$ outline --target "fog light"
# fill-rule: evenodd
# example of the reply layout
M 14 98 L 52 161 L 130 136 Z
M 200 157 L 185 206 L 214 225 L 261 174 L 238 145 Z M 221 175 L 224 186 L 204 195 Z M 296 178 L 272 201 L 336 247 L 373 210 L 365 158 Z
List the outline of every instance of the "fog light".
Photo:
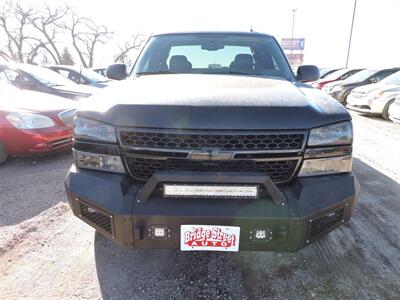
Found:
M 166 237 L 167 233 L 166 228 L 155 227 L 154 230 L 154 237 L 159 238 L 161 238 Z
M 325 175 L 339 173 L 351 172 L 352 168 L 352 155 L 347 155 L 349 156 L 344 156 L 328 158 L 312 159 L 308 159 L 304 160 L 300 171 L 298 175 L 300 177 L 312 176 Z
M 250 231 L 250 239 L 256 241 L 267 241 L 272 240 L 272 231 L 268 230 L 270 229 L 265 229 L 255 228 L 254 229 Z
M 205 198 L 203 197 L 212 198 L 251 198 L 253 199 L 258 198 L 258 185 L 194 185 L 172 184 L 163 184 L 164 197 L 182 197 Z
M 120 157 L 118 156 L 107 155 L 80 151 L 74 149 L 73 152 L 75 163 L 77 167 L 82 168 L 112 172 L 119 173 L 126 173 L 124 168 Z
M 148 234 L 151 239 L 166 239 L 171 238 L 171 230 L 168 226 L 158 225 L 153 225 L 148 228 Z

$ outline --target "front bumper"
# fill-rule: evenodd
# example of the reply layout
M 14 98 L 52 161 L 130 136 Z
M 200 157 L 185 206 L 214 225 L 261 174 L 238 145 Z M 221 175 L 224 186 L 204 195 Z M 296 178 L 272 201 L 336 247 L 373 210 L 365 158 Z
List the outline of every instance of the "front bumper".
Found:
M 14 155 L 20 155 L 51 152 L 65 149 L 72 148 L 72 128 L 69 126 L 56 126 L 48 128 L 31 130 L 22 130 L 14 128 L 11 128 L 6 136 L 5 140 L 8 153 Z
M 381 115 L 387 102 L 388 101 L 382 101 L 382 99 L 373 100 L 369 100 L 369 99 L 364 97 L 360 98 L 355 97 L 350 94 L 347 99 L 347 106 L 345 106 L 351 110 L 366 114 L 377 115 Z
M 292 183 L 278 186 L 285 196 L 285 202 L 281 204 L 275 203 L 269 198 L 255 200 L 243 199 L 168 199 L 153 194 L 146 202 L 137 202 L 135 198 L 138 191 L 144 185 L 134 182 L 126 175 L 112 174 L 95 171 L 78 169 L 72 166 L 65 183 L 70 205 L 74 214 L 119 245 L 136 248 L 161 248 L 180 249 L 180 226 L 186 224 L 240 226 L 239 250 L 268 251 L 296 251 L 317 240 L 350 219 L 359 191 L 359 184 L 352 173 L 295 179 Z M 167 226 L 171 233 L 169 239 L 154 239 L 146 233 L 152 225 Z M 250 238 L 250 232 L 255 228 L 265 228 L 272 234 L 268 241 L 255 241 Z

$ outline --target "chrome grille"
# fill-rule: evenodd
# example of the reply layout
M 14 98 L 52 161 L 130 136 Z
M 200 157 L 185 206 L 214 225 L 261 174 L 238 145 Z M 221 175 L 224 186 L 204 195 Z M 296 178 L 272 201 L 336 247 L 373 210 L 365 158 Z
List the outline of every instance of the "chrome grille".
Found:
M 118 129 L 119 140 L 122 147 L 122 153 L 127 168 L 134 179 L 143 181 L 148 180 L 156 171 L 183 171 L 206 172 L 257 172 L 264 173 L 277 183 L 289 181 L 294 175 L 301 160 L 301 154 L 304 149 L 306 137 L 306 133 L 302 131 L 270 132 L 262 131 L 242 131 L 190 130 L 126 129 Z

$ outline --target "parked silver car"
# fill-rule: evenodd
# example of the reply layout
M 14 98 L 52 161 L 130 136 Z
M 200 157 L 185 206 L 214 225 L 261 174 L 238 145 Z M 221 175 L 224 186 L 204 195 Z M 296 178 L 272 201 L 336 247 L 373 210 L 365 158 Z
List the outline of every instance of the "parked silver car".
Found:
M 380 115 L 387 120 L 389 119 L 389 109 L 397 95 L 400 95 L 400 70 L 377 83 L 367 85 L 356 88 L 351 92 L 347 98 L 347 106 L 349 109 L 368 114 Z

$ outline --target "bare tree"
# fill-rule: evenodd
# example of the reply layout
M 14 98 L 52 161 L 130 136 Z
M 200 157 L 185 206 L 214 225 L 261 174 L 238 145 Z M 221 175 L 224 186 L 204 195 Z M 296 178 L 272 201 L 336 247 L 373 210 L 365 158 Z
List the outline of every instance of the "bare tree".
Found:
M 132 35 L 128 41 L 126 41 L 122 46 L 119 42 L 118 45 L 119 51 L 117 55 L 115 56 L 114 61 L 115 62 L 119 62 L 127 64 L 130 64 L 131 62 L 128 56 L 129 52 L 140 49 L 140 48 L 145 40 L 144 36 L 140 34 L 135 34 L 137 35 Z
M 56 43 L 56 39 L 59 32 L 63 24 L 63 19 L 66 15 L 69 9 L 65 6 L 60 6 L 53 8 L 48 5 L 49 4 L 44 4 L 44 8 L 36 14 L 29 17 L 29 20 L 34 28 L 42 35 L 45 42 L 41 42 L 37 47 L 41 48 L 45 48 L 49 52 L 51 48 L 51 54 L 56 63 L 61 63 L 61 56 L 60 52 L 57 47 Z M 44 47 L 45 45 L 49 45 L 48 47 Z
M 57 63 L 57 58 L 49 47 L 49 43 L 48 42 L 44 42 L 37 38 L 31 37 L 28 39 L 36 42 L 36 44 L 31 44 L 31 47 L 29 52 L 27 55 L 26 62 L 30 64 L 36 63 L 35 62 L 35 58 L 39 55 L 41 50 L 42 50 L 43 54 L 47 52 L 51 56 L 54 63 Z
M 93 67 L 94 57 L 96 46 L 106 43 L 112 36 L 113 32 L 109 31 L 104 25 L 98 25 L 92 20 L 86 17 L 80 17 L 69 7 L 70 22 L 63 25 L 63 29 L 64 28 L 69 31 L 72 39 L 72 44 L 76 51 L 81 62 L 84 67 Z
M 29 7 L 24 9 L 19 3 L 14 4 L 10 1 L 7 1 L 0 12 L 0 27 L 4 32 L 7 38 L 7 45 L 6 47 L 8 51 L 10 56 L 14 59 L 20 62 L 24 62 L 25 55 L 24 48 L 29 38 L 25 33 L 26 29 L 29 25 L 29 18 L 35 14 L 34 8 Z

